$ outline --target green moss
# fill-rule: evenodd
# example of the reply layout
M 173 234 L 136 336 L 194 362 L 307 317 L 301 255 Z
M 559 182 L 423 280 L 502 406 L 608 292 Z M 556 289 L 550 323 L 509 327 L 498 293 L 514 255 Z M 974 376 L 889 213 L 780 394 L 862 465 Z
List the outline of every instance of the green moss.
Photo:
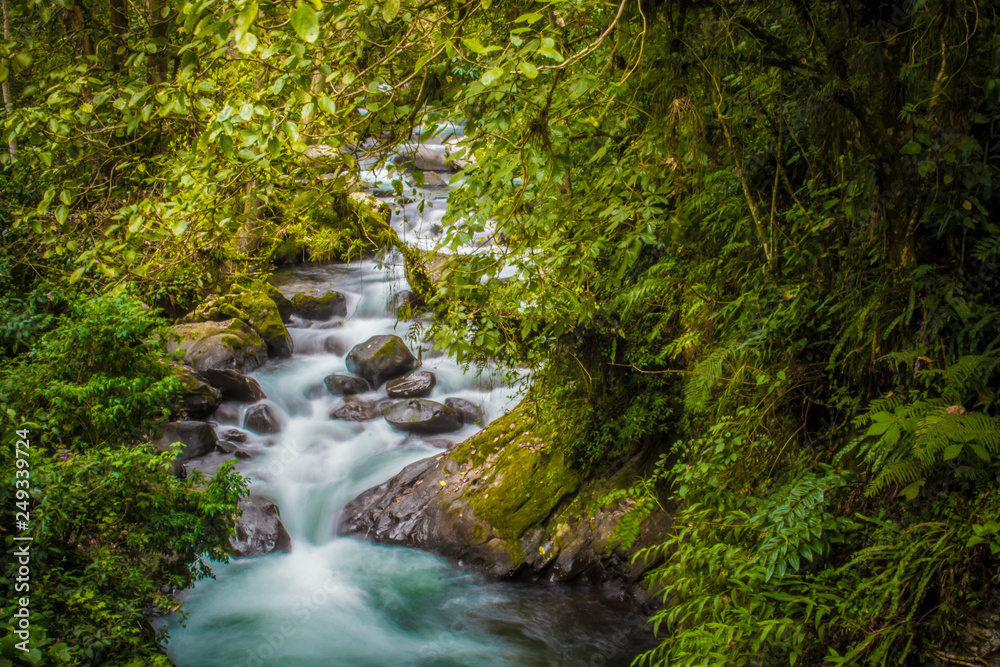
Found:
M 405 343 L 399 338 L 394 336 L 376 350 L 372 356 L 373 359 L 388 357 L 399 355 L 404 357 L 411 354 Z
M 260 338 L 271 346 L 289 344 L 290 338 L 277 305 L 271 297 L 261 291 L 246 289 L 234 284 L 233 293 L 207 301 L 182 321 L 191 322 L 216 321 L 226 319 L 241 323 L 245 327 L 249 326 Z M 240 345 L 240 341 L 224 340 L 224 344 L 232 348 Z
M 472 461 L 475 466 L 488 465 L 489 469 L 482 474 L 487 487 L 465 493 L 465 497 L 477 516 L 492 525 L 498 534 L 509 541 L 519 539 L 529 528 L 543 523 L 566 495 L 576 492 L 584 477 L 583 472 L 574 468 L 559 447 L 539 447 L 531 413 L 522 408 L 493 423 L 480 434 L 460 446 L 450 457 L 458 462 Z

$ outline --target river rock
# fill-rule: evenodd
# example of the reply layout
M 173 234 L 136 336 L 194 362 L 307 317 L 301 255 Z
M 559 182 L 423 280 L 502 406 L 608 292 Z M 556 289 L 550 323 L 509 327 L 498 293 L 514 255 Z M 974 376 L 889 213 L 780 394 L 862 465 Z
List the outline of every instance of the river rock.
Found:
M 479 424 L 483 421 L 484 414 L 480 406 L 478 406 L 465 399 L 454 397 L 445 399 L 444 404 L 457 412 L 461 417 L 463 424 Z
M 234 370 L 238 372 L 248 372 L 260 367 L 267 359 L 267 349 L 262 339 L 243 320 L 231 319 L 221 322 L 207 321 L 173 326 L 172 330 L 177 340 L 168 342 L 168 351 L 182 350 L 184 354 L 184 359 L 199 372 L 212 369 L 221 370 Z
M 232 455 L 241 460 L 245 460 L 253 458 L 253 453 L 245 449 L 238 444 L 228 440 L 219 440 L 216 446 L 217 450 L 223 453 Z
M 215 430 L 209 423 L 201 421 L 178 421 L 165 424 L 160 430 L 153 444 L 158 452 L 174 451 L 179 452 L 173 462 L 173 473 L 179 477 L 185 477 L 183 463 L 204 456 L 214 451 L 218 440 Z
M 206 300 L 193 312 L 183 318 L 180 322 L 189 323 L 235 319 L 240 320 L 249 325 L 265 343 L 270 356 L 284 358 L 290 357 L 293 349 L 292 340 L 285 326 L 279 309 L 273 299 L 265 292 L 235 286 L 232 293 Z
M 249 437 L 248 433 L 238 428 L 229 428 L 220 433 L 221 438 L 232 443 L 246 443 Z
M 291 300 L 286 297 L 283 293 L 274 286 L 268 285 L 266 288 L 266 293 L 274 303 L 283 322 L 287 323 L 291 321 L 291 316 L 295 310 Z
M 232 370 L 226 370 L 208 369 L 201 374 L 210 384 L 220 390 L 224 399 L 245 402 L 255 402 L 267 398 L 259 383 L 255 379 Z
M 180 384 L 180 391 L 174 398 L 174 412 L 186 414 L 190 418 L 199 419 L 207 417 L 212 414 L 223 400 L 223 394 L 200 375 L 188 367 L 179 365 L 174 367 L 173 371 Z
M 415 170 L 427 172 L 437 172 L 458 171 L 457 167 L 449 163 L 444 152 L 435 150 L 424 145 L 420 145 L 413 148 L 405 149 L 393 159 L 395 164 L 404 166 Z
M 282 427 L 282 421 L 276 408 L 268 403 L 259 403 L 249 407 L 246 411 L 244 418 L 244 423 L 243 428 L 254 432 L 261 435 L 272 434 L 280 432 Z
M 237 558 L 251 557 L 279 551 L 291 552 L 291 538 L 280 520 L 278 506 L 266 498 L 252 494 L 241 499 L 237 504 L 241 514 L 236 523 L 234 536 L 230 537 L 231 554 Z
M 354 376 L 339 374 L 334 374 L 326 377 L 324 382 L 329 392 L 334 395 L 341 396 L 349 396 L 364 393 L 372 389 L 364 379 Z
M 402 402 L 395 403 L 386 408 L 384 415 L 387 422 L 394 428 L 401 431 L 423 434 L 438 434 L 456 431 L 462 428 L 462 420 L 458 413 L 445 405 L 424 399 L 410 399 Z
M 562 445 L 540 435 L 535 413 L 524 401 L 517 409 L 451 450 L 414 463 L 383 484 L 367 490 L 345 506 L 336 525 L 338 534 L 359 536 L 378 542 L 424 549 L 500 578 L 590 583 L 615 582 L 625 591 L 634 591 L 645 571 L 660 564 L 656 559 L 631 561 L 639 549 L 661 543 L 670 527 L 669 516 L 658 509 L 641 521 L 637 538 L 625 546 L 614 531 L 629 509 L 623 501 L 601 508 L 598 500 L 615 490 L 629 487 L 640 476 L 647 473 L 654 457 L 642 453 L 616 469 L 585 472 L 573 464 Z
M 436 376 L 432 372 L 418 369 L 386 383 L 386 392 L 390 398 L 398 399 L 429 396 L 436 384 Z
M 345 396 L 343 402 L 331 411 L 330 416 L 335 419 L 360 422 L 373 420 L 382 415 L 377 401 L 366 400 L 353 396 Z
M 292 300 L 294 314 L 304 319 L 311 320 L 328 320 L 334 317 L 343 317 L 347 315 L 346 296 L 338 292 L 329 292 L 322 295 L 306 293 L 296 293 Z
M 376 389 L 386 381 L 414 369 L 417 365 L 417 360 L 400 337 L 393 335 L 379 335 L 371 338 L 364 343 L 354 346 L 345 358 L 348 371 L 367 380 L 372 387 Z

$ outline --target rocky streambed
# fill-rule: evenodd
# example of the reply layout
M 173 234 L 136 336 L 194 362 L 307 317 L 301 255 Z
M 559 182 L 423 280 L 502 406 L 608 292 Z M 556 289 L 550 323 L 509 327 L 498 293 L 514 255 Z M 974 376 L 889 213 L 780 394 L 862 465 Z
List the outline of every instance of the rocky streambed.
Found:
M 518 394 L 495 378 L 468 373 L 417 335 L 422 328 L 396 324 L 395 309 L 408 300 L 403 267 L 398 264 L 306 265 L 278 275 L 277 286 L 207 305 L 175 327 L 185 390 L 176 407 L 187 417 L 165 427 L 160 446 L 179 448 L 177 475 L 197 469 L 209 474 L 231 457 L 253 482 L 231 545 L 235 560 L 215 567 L 216 576 L 182 595 L 189 615 L 184 626 L 171 619 L 168 651 L 178 666 L 233 665 L 534 665 L 627 664 L 650 640 L 641 630 L 645 617 L 631 595 L 644 567 L 630 564 L 630 551 L 619 545 L 613 531 L 624 508 L 598 506 L 610 482 L 592 482 L 561 459 L 557 442 L 539 442 Z M 531 578 L 585 584 L 577 586 L 518 583 Z M 665 524 L 651 520 L 643 535 L 651 540 Z M 634 460 L 622 468 L 623 479 L 643 464 Z

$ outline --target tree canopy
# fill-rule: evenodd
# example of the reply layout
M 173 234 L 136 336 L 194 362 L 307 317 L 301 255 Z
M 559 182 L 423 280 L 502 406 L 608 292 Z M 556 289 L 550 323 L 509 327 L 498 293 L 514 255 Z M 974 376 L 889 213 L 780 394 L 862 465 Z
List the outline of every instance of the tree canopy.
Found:
M 991 182 L 1000 164 L 994 129 L 1000 117 L 1000 34 L 996 4 L 957 0 L 890 2 L 778 0 L 745 4 L 721 0 L 523 1 L 60 0 L 53 3 L 9 1 L 0 77 L 10 94 L 3 129 L 7 212 L 7 271 L 20 278 L 4 334 L 7 354 L 50 325 L 36 279 L 98 291 L 126 287 L 152 303 L 182 311 L 219 280 L 250 271 L 309 217 L 338 206 L 357 182 L 359 155 L 387 161 L 395 147 L 450 124 L 465 128 L 453 155 L 465 165 L 446 218 L 445 244 L 454 250 L 486 231 L 495 243 L 449 259 L 435 303 L 434 337 L 463 359 L 530 367 L 554 417 L 574 426 L 571 448 L 580 466 L 594 466 L 644 447 L 662 453 L 656 497 L 636 497 L 638 509 L 669 498 L 675 508 L 677 535 L 660 548 L 666 609 L 654 617 L 664 642 L 644 658 L 650 664 L 817 662 L 905 663 L 933 653 L 997 578 L 1000 430 L 996 415 L 1000 227 Z

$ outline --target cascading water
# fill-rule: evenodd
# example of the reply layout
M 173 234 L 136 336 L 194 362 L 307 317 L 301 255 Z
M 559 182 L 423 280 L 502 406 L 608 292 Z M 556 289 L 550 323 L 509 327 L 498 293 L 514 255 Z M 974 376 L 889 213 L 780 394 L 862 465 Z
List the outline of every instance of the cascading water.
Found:
M 272 361 L 254 375 L 283 419 L 280 434 L 251 437 L 246 447 L 257 454 L 237 467 L 252 480 L 252 492 L 274 500 L 293 542 L 291 551 L 214 565 L 215 576 L 182 595 L 187 615 L 185 626 L 170 618 L 168 652 L 179 667 L 395 667 L 404 665 L 445 667 L 627 665 L 635 653 L 634 630 L 641 617 L 595 589 L 493 582 L 424 552 L 334 536 L 333 527 L 339 508 L 367 488 L 383 482 L 408 464 L 441 451 L 442 438 L 423 439 L 395 431 L 382 419 L 359 423 L 330 419 L 329 412 L 339 399 L 329 394 L 322 381 L 329 374 L 346 372 L 344 351 L 376 334 L 407 335 L 386 306 L 395 292 L 406 287 L 400 268 L 368 260 L 353 264 L 303 267 L 278 276 L 278 285 L 284 292 L 337 290 L 348 296 L 348 317 L 328 322 L 294 322 L 289 328 L 296 348 L 291 359 Z M 494 379 L 465 372 L 449 357 L 430 354 L 425 343 L 423 367 L 436 373 L 437 383 L 430 398 L 439 402 L 453 395 L 483 406 L 487 421 L 500 415 L 516 401 L 513 390 Z M 221 429 L 241 425 L 245 406 L 225 405 L 214 416 Z M 458 443 L 480 427 L 468 426 L 444 438 Z M 415 224 L 399 215 L 393 221 L 402 235 Z M 209 473 L 223 458 L 203 461 L 200 468 Z

